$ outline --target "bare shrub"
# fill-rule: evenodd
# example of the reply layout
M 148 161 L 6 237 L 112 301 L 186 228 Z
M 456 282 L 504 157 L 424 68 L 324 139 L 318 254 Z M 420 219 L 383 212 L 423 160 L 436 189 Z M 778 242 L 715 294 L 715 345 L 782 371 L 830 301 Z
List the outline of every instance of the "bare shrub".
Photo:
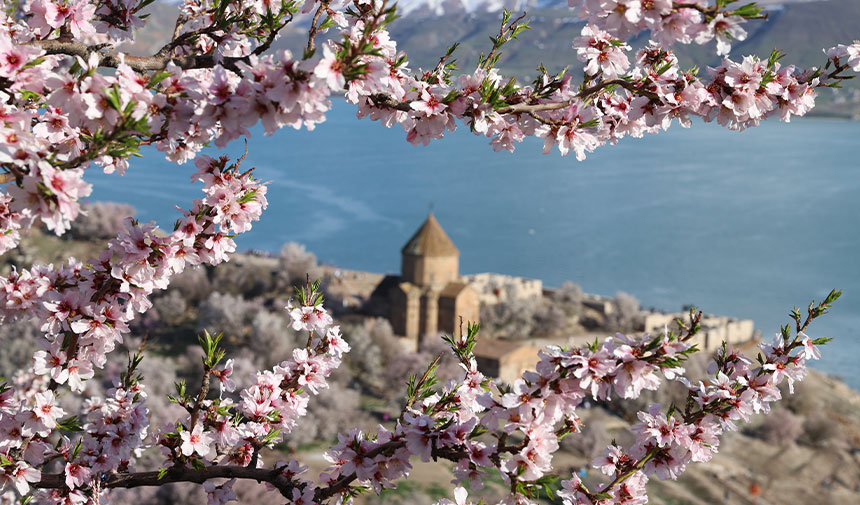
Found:
M 403 396 L 403 392 L 407 381 L 410 375 L 417 374 L 421 374 L 427 367 L 428 362 L 427 355 L 423 353 L 406 352 L 400 355 L 397 360 L 393 360 L 384 370 L 382 375 L 386 386 L 381 392 L 386 399 L 391 400 L 396 400 Z
M 389 360 L 394 359 L 404 352 L 404 347 L 399 337 L 395 336 L 393 329 L 389 321 L 383 318 L 375 318 L 364 323 L 368 329 L 372 340 L 381 350 L 383 354 Z
M 799 438 L 804 432 L 804 425 L 803 418 L 794 414 L 790 410 L 783 408 L 778 408 L 769 414 L 758 428 L 752 432 L 753 434 L 772 444 L 782 446 L 789 446 L 795 444 Z
M 238 499 L 238 504 L 243 505 L 259 505 L 273 503 L 277 503 L 281 497 L 280 493 L 275 489 L 269 486 L 262 486 L 253 481 L 245 480 L 238 480 L 234 485 L 233 489 Z
M 190 485 L 186 486 L 183 482 L 172 486 L 163 486 L 159 488 L 155 495 L 155 502 L 160 505 L 189 504 L 198 504 L 206 501 L 205 492 L 201 486 Z
M 92 203 L 85 203 L 81 206 L 83 211 L 72 224 L 68 233 L 70 238 L 87 240 L 92 239 L 105 239 L 115 237 L 118 233 L 126 231 L 126 218 L 135 216 L 136 212 L 135 208 L 128 204 L 112 202 L 94 202 Z
M 360 324 L 343 325 L 342 329 L 343 333 L 348 336 L 351 350 L 346 356 L 345 361 L 355 378 L 369 388 L 383 391 L 383 378 L 385 371 L 392 362 L 403 360 L 405 351 L 398 339 L 394 334 L 388 321 L 383 319 L 370 319 Z
M 535 314 L 535 326 L 532 332 L 533 335 L 538 336 L 556 337 L 564 335 L 568 325 L 569 317 L 563 309 L 554 303 L 544 303 Z
M 554 292 L 552 299 L 555 304 L 564 311 L 567 316 L 576 316 L 580 314 L 582 310 L 583 291 L 580 286 L 567 280 L 561 287 Z
M 169 290 L 162 296 L 154 298 L 152 302 L 153 306 L 151 310 L 156 312 L 161 323 L 170 326 L 177 325 L 185 318 L 188 308 L 185 300 L 180 292 L 176 290 Z
M 198 311 L 198 321 L 197 325 L 198 331 L 208 330 L 212 333 L 218 333 L 223 332 L 228 339 L 240 339 L 250 333 L 251 324 L 255 315 L 262 309 L 261 305 L 257 302 L 246 300 L 239 296 L 217 292 L 213 292 L 209 297 L 200 304 Z
M 562 447 L 590 461 L 595 457 L 602 454 L 611 441 L 611 438 L 606 428 L 606 414 L 602 409 L 596 408 L 590 411 L 589 419 L 585 422 L 581 432 L 572 434 L 564 438 L 561 443 Z
M 173 277 L 168 291 L 178 291 L 189 306 L 197 306 L 211 294 L 213 289 L 208 277 L 207 270 L 202 267 L 189 267 Z
M 319 267 L 316 256 L 311 252 L 307 251 L 305 246 L 294 242 L 288 242 L 280 251 L 278 262 L 279 270 L 277 279 L 280 286 L 287 286 L 287 287 L 304 284 L 308 276 L 312 280 L 321 278 L 322 271 Z
M 0 355 L 0 377 L 10 377 L 16 372 L 32 362 L 33 353 L 38 350 L 37 341 L 43 334 L 40 329 L 40 324 L 34 320 L 28 319 L 24 319 L 14 322 L 3 322 L 0 326 L 0 347 L 2 351 Z
M 253 356 L 258 369 L 267 369 L 278 363 L 291 357 L 292 350 L 304 344 L 303 336 L 294 331 L 281 314 L 265 310 L 261 310 L 253 316 L 250 326 L 250 332 L 247 344 Z
M 608 315 L 607 323 L 610 327 L 618 331 L 627 332 L 634 329 L 634 323 L 636 318 L 640 312 L 640 302 L 632 295 L 619 290 L 612 302 L 613 311 Z
M 245 263 L 239 264 L 228 263 L 221 265 L 212 271 L 212 289 L 225 293 L 244 296 L 246 298 L 253 298 L 264 295 L 275 289 L 275 274 L 270 267 L 262 263 Z
M 840 445 L 844 440 L 844 433 L 841 425 L 836 421 L 823 412 L 816 412 L 806 417 L 803 426 L 803 434 L 799 440 L 802 444 L 818 447 L 823 447 L 835 445 Z
M 787 384 L 783 383 L 780 388 L 785 405 L 794 412 L 803 416 L 819 411 L 823 405 L 822 398 L 809 383 L 805 382 L 794 384 L 795 394 L 788 394 Z
M 330 384 L 330 388 L 322 391 L 309 402 L 307 416 L 298 423 L 288 437 L 288 442 L 292 447 L 317 441 L 324 442 L 332 442 L 336 440 L 338 433 L 346 432 L 353 428 L 359 427 L 365 430 L 375 425 L 373 418 L 368 414 L 360 410 L 360 392 L 337 384 Z
M 535 314 L 539 307 L 540 299 L 536 298 L 515 298 L 509 296 L 506 300 L 495 304 L 481 306 L 480 314 L 482 326 L 492 335 L 507 339 L 518 340 L 530 337 L 535 326 Z

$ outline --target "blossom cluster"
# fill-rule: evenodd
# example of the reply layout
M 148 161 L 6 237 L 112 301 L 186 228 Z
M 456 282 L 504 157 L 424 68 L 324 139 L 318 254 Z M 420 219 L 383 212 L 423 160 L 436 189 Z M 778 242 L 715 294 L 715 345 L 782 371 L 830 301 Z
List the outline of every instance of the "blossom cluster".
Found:
M 455 462 L 453 482 L 479 491 L 489 469 L 496 469 L 512 491 L 500 504 L 531 504 L 551 471 L 559 438 L 578 431 L 580 423 L 576 410 L 586 398 L 609 401 L 614 396 L 629 399 L 660 386 L 661 376 L 685 384 L 691 393 L 686 409 L 663 412 L 659 404 L 639 413 L 640 423 L 632 427 L 637 441 L 627 450 L 611 444 L 604 456 L 596 459 L 593 465 L 614 480 L 591 491 L 575 476 L 563 481 L 559 493 L 565 503 L 597 505 L 646 503 L 645 485 L 652 474 L 661 479 L 676 479 L 691 462 L 708 462 L 719 447 L 719 438 L 725 430 L 736 430 L 735 420 L 749 420 L 750 414 L 768 412 L 770 403 L 782 397 L 777 387 L 784 379 L 791 384 L 805 376 L 805 360 L 821 356 L 817 347 L 828 339 L 813 340 L 800 329 L 792 340 L 785 329 L 772 345 L 762 345 L 763 355 L 758 365 L 735 351 L 722 348 L 709 371 L 713 379 L 695 384 L 683 377 L 682 361 L 696 349 L 687 343 L 697 331 L 695 318 L 685 333 L 631 338 L 620 334 L 586 347 L 568 350 L 552 346 L 541 353 L 539 365 L 508 388 L 490 383 L 475 367 L 471 352 L 476 331 L 459 340 L 449 340 L 466 373 L 461 381 L 451 381 L 438 391 L 423 388 L 421 380 L 410 380 L 407 406 L 393 430 L 380 426 L 372 436 L 357 430 L 342 435 L 326 455 L 332 466 L 323 473 L 315 498 L 348 497 L 350 482 L 377 490 L 395 486 L 395 480 L 409 475 L 411 458 L 444 458 Z M 468 501 L 459 487 L 455 496 L 457 504 Z M 839 295 L 833 292 L 821 307 L 825 307 Z
M 827 50 L 826 53 L 829 59 L 837 66 L 844 65 L 850 68 L 855 72 L 860 72 L 860 43 L 856 42 L 854 44 L 848 45 L 840 44 Z
M 560 494 L 568 504 L 585 504 L 606 505 L 620 503 L 645 503 L 647 499 L 645 485 L 651 475 L 655 475 L 661 480 L 676 479 L 691 462 L 709 462 L 719 448 L 720 437 L 725 431 L 737 431 L 736 421 L 749 422 L 751 414 L 770 412 L 770 403 L 782 398 L 777 385 L 787 380 L 790 392 L 794 392 L 793 383 L 803 379 L 807 373 L 805 361 L 821 357 L 815 342 L 800 330 L 794 339 L 788 339 L 784 333 L 776 336 L 773 344 L 761 344 L 762 356 L 758 363 L 736 352 L 722 348 L 709 370 L 710 380 L 706 383 L 693 384 L 685 378 L 679 378 L 689 389 L 689 400 L 685 409 L 679 410 L 673 408 L 665 413 L 659 404 L 651 405 L 647 411 L 639 411 L 638 418 L 641 422 L 632 427 L 637 439 L 627 451 L 615 445 L 608 446 L 604 456 L 594 459 L 593 466 L 609 477 L 616 479 L 608 487 L 597 490 L 607 498 L 598 499 L 585 488 L 577 476 L 563 482 L 563 490 Z M 630 475 L 625 479 L 618 479 L 623 475 Z
M 339 494 L 345 500 L 349 495 L 349 486 L 338 487 L 353 482 L 373 489 L 378 493 L 383 489 L 396 487 L 395 480 L 408 476 L 412 466 L 409 459 L 416 456 L 423 461 L 442 456 L 457 463 L 453 470 L 458 480 L 470 480 L 477 491 L 482 487 L 480 469 L 493 465 L 489 457 L 497 451 L 491 443 L 476 439 L 481 432 L 479 414 L 485 410 L 490 398 L 488 391 L 491 382 L 479 371 L 473 355 L 469 351 L 458 355 L 465 373 L 462 381 L 449 381 L 438 393 L 430 390 L 432 372 L 410 382 L 409 403 L 392 431 L 380 424 L 372 435 L 356 429 L 338 436 L 338 441 L 326 454 L 326 459 L 333 464 L 320 475 L 320 490 L 315 497 L 327 499 Z
M 494 150 L 511 150 L 528 135 L 543 138 L 545 154 L 557 147 L 562 156 L 573 152 L 580 161 L 601 145 L 616 143 L 626 136 L 639 137 L 668 129 L 675 120 L 684 127 L 689 127 L 696 117 L 738 130 L 757 125 L 771 115 L 788 122 L 794 116 L 802 116 L 815 106 L 816 88 L 838 79 L 838 72 L 825 75 L 816 70 L 802 70 L 790 65 L 782 67 L 777 54 L 766 60 L 747 55 L 740 63 L 726 58 L 719 67 L 708 69 L 708 79 L 702 78 L 692 71 L 682 71 L 673 52 L 655 42 L 636 52 L 632 67 L 626 53 L 631 49 L 624 42 L 595 25 L 586 25 L 573 46 L 585 66 L 586 77 L 585 88 L 577 86 L 570 75 L 559 77 L 542 76 L 532 86 L 520 86 L 503 80 L 495 69 L 477 68 L 473 73 L 460 76 L 456 84 L 450 81 L 443 67 L 423 76 L 412 76 L 401 60 L 393 57 L 395 46 L 391 43 L 380 45 L 383 55 L 389 55 L 384 63 L 377 58 L 367 62 L 369 72 L 348 83 L 347 99 L 359 105 L 359 117 L 367 116 L 388 126 L 399 124 L 407 133 L 407 140 L 416 144 L 426 144 L 455 129 L 457 119 L 463 120 L 475 134 L 490 137 Z M 829 61 L 841 71 L 856 68 L 860 42 L 827 51 Z
M 76 39 L 87 38 L 96 34 L 95 26 L 91 22 L 96 11 L 96 5 L 88 0 L 79 0 L 72 2 L 60 2 L 49 0 L 34 0 L 26 6 L 25 12 L 31 15 L 29 26 L 37 36 L 44 37 L 57 29 L 66 28 Z
M 309 346 L 292 350 L 292 359 L 283 362 L 270 370 L 258 373 L 254 384 L 242 390 L 238 410 L 249 422 L 248 426 L 258 438 L 280 433 L 287 434 L 292 430 L 298 419 L 306 414 L 310 393 L 315 395 L 329 387 L 325 379 L 341 364 L 343 355 L 351 348 L 341 336 L 339 326 L 333 326 L 331 317 L 321 305 L 317 304 L 296 306 L 291 304 L 287 307 L 295 329 L 309 332 Z
M 261 120 L 267 134 L 285 126 L 314 128 L 331 105 L 327 99 L 334 89 L 313 73 L 315 61 L 294 59 L 288 50 L 262 56 L 239 51 L 240 59 L 230 64 L 231 71 L 219 64 L 204 68 L 183 68 L 170 61 L 161 72 L 148 73 L 133 69 L 134 57 L 117 54 L 116 71 L 112 76 L 97 71 L 106 57 L 94 50 L 88 56 L 47 54 L 39 43 L 53 41 L 57 29 L 88 34 L 96 29 L 88 21 L 96 4 L 83 0 L 72 3 L 38 0 L 27 4 L 29 16 L 13 17 L 0 14 L 0 77 L 12 84 L 0 87 L 0 139 L 0 165 L 14 182 L 0 195 L 0 254 L 16 246 L 20 236 L 19 230 L 39 222 L 61 235 L 81 211 L 79 200 L 91 194 L 91 186 L 83 180 L 84 172 L 93 162 L 108 172 L 124 173 L 142 141 L 150 142 L 172 160 L 183 163 L 212 141 L 219 147 L 243 135 L 250 135 L 249 128 Z M 94 24 L 106 31 L 115 22 L 128 29 L 140 24 L 136 20 L 137 4 L 100 2 L 103 22 Z M 240 2 L 230 8 L 240 10 Z
M 740 26 L 749 18 L 759 17 L 761 11 L 756 8 L 733 11 L 722 11 L 706 0 L 694 0 L 676 3 L 671 0 L 568 0 L 569 5 L 577 10 L 579 17 L 600 25 L 617 37 L 628 39 L 645 30 L 650 30 L 652 38 L 661 45 L 668 46 L 677 43 L 688 44 L 692 43 L 705 44 L 716 38 L 718 55 L 729 54 L 732 40 L 743 41 L 748 33 Z
M 86 265 L 74 259 L 59 267 L 39 265 L 20 271 L 14 271 L 6 278 L 0 279 L 0 316 L 5 320 L 36 316 L 42 323 L 46 348 L 35 355 L 35 372 L 41 375 L 49 375 L 56 384 L 67 384 L 74 391 L 83 391 L 83 380 L 93 376 L 92 365 L 103 366 L 106 356 L 128 331 L 128 323 L 134 316 L 150 308 L 149 296 L 155 289 L 165 289 L 172 274 L 181 272 L 187 265 L 218 264 L 227 259 L 227 254 L 236 248 L 231 236 L 249 230 L 251 221 L 256 221 L 266 206 L 266 186 L 255 180 L 251 173 L 239 174 L 235 167 L 226 167 L 227 161 L 201 157 L 197 163 L 199 170 L 192 178 L 203 182 L 204 199 L 198 199 L 178 222 L 174 233 L 162 235 L 154 224 L 141 224 L 129 219 L 128 232 L 117 237 L 99 257 Z
M 199 416 L 181 420 L 179 430 L 167 425 L 153 436 L 154 443 L 161 448 L 165 458 L 165 467 L 176 468 L 190 463 L 196 467 L 230 464 L 245 467 L 262 467 L 264 463 L 259 451 L 280 442 L 306 413 L 310 394 L 317 394 L 328 387 L 326 379 L 341 363 L 343 356 L 350 348 L 319 299 L 310 296 L 297 305 L 292 302 L 287 308 L 295 329 L 308 332 L 308 346 L 294 349 L 291 359 L 284 361 L 270 370 L 257 373 L 253 383 L 238 393 L 238 402 L 222 395 L 236 390 L 232 377 L 232 360 L 228 360 L 221 369 L 206 368 L 218 381 L 223 393 L 216 399 L 190 399 L 181 391 L 175 400 L 193 412 L 199 409 Z M 293 460 L 288 463 L 277 462 L 279 478 L 288 480 L 296 503 L 302 503 L 301 496 L 314 492 L 310 482 L 298 478 L 306 469 Z M 210 505 L 235 500 L 231 481 L 218 484 L 209 482 L 207 490 Z M 217 341 L 211 351 L 217 354 Z
M 584 349 L 565 350 L 555 347 L 542 352 L 537 371 L 527 373 L 508 389 L 495 385 L 478 370 L 472 350 L 478 331 L 470 328 L 469 335 L 450 341 L 464 371 L 462 381 L 451 381 L 438 391 L 432 391 L 419 380 L 410 382 L 409 403 L 393 430 L 380 426 L 373 435 L 354 430 L 339 437 L 339 442 L 328 451 L 327 458 L 333 464 L 321 475 L 321 484 L 345 494 L 348 488 L 338 486 L 352 481 L 378 491 L 395 486 L 395 480 L 407 476 L 411 468 L 410 459 L 416 457 L 424 461 L 440 457 L 456 462 L 453 471 L 457 485 L 468 484 L 474 490 L 480 490 L 488 469 L 496 467 L 513 492 L 502 503 L 528 503 L 528 488 L 552 471 L 552 457 L 559 447 L 559 437 L 577 431 L 580 425 L 576 410 L 586 397 L 606 399 L 614 392 L 625 398 L 635 398 L 644 390 L 658 388 L 661 373 L 673 378 L 682 371 L 677 364 L 693 350 L 685 341 L 668 334 L 654 338 L 633 339 L 620 335 Z M 333 492 L 323 492 L 316 496 L 331 497 Z M 458 490 L 457 503 L 464 502 Z M 506 443 L 511 438 L 518 443 Z
M 101 475 L 129 468 L 140 450 L 145 446 L 149 421 L 144 403 L 146 396 L 143 385 L 135 381 L 117 385 L 107 392 L 104 399 L 96 398 L 89 399 L 85 405 L 87 423 L 82 427 L 83 435 L 77 445 L 71 444 L 67 437 L 55 452 L 65 462 L 63 469 L 65 489 L 40 490 L 36 495 L 42 503 L 87 503 L 90 498 L 90 487 Z M 45 456 L 53 456 L 52 451 L 42 448 Z
M 24 489 L 24 482 L 35 475 L 29 470 L 56 454 L 68 460 L 69 490 L 75 490 L 93 473 L 128 464 L 133 450 L 140 446 L 146 435 L 147 420 L 141 403 L 146 396 L 139 386 L 114 388 L 105 399 L 92 399 L 87 407 L 88 422 L 81 448 L 60 447 L 55 450 L 47 441 L 66 413 L 58 404 L 54 389 L 62 384 L 74 392 L 84 391 L 86 380 L 94 376 L 94 368 L 103 366 L 109 353 L 128 331 L 128 324 L 135 315 L 150 308 L 149 295 L 155 290 L 165 288 L 170 276 L 183 270 L 187 265 L 217 264 L 227 259 L 226 254 L 236 248 L 230 235 L 245 231 L 266 206 L 266 186 L 254 180 L 251 173 L 239 174 L 236 166 L 226 167 L 227 159 L 216 160 L 200 157 L 194 178 L 203 181 L 206 198 L 196 201 L 172 234 L 162 235 L 154 225 L 129 221 L 129 231 L 112 240 L 103 254 L 86 265 L 74 259 L 59 267 L 38 265 L 0 279 L 0 317 L 7 321 L 22 317 L 37 317 L 42 323 L 44 350 L 36 352 L 32 373 L 44 380 L 28 382 L 30 394 L 23 400 L 16 401 L 18 386 L 5 392 L 3 407 L 0 411 L 0 430 L 4 434 L 0 454 L 8 462 L 3 468 L 15 468 L 23 477 L 15 482 L 19 490 Z
M 15 499 L 14 492 L 10 492 L 10 487 L 23 496 L 29 492 L 31 484 L 41 479 L 41 473 L 37 466 L 45 461 L 43 455 L 48 446 L 38 440 L 25 444 L 25 437 L 36 435 L 36 430 L 46 433 L 57 426 L 57 419 L 64 415 L 64 411 L 57 405 L 53 392 L 44 390 L 48 381 L 20 370 L 13 379 L 14 389 L 5 384 L 0 385 L 0 499 Z M 23 449 L 26 457 L 18 460 L 9 457 L 10 453 Z
M 582 29 L 581 36 L 573 40 L 573 46 L 580 60 L 586 63 L 584 70 L 590 76 L 602 75 L 608 79 L 612 79 L 625 74 L 631 65 L 624 51 L 630 51 L 630 46 L 595 25 L 587 25 Z
M 700 78 L 695 71 L 682 71 L 674 54 L 655 32 L 651 44 L 636 53 L 632 67 L 627 54 L 631 49 L 620 37 L 629 36 L 628 31 L 615 29 L 606 16 L 599 15 L 584 27 L 572 45 L 585 67 L 586 81 L 579 87 L 569 75 L 551 76 L 545 72 L 531 85 L 524 86 L 503 79 L 487 58 L 474 70 L 453 80 L 444 57 L 432 71 L 411 72 L 405 57 L 382 25 L 375 26 L 368 37 L 368 25 L 360 19 L 342 30 L 343 42 L 328 41 L 313 73 L 335 87 L 346 86 L 346 100 L 358 105 L 358 116 L 405 129 L 407 142 L 425 145 L 456 129 L 458 119 L 467 124 L 473 133 L 489 137 L 495 150 L 511 150 L 528 135 L 545 139 L 545 153 L 557 146 L 562 155 L 574 152 L 579 160 L 601 145 L 614 144 L 627 135 L 636 137 L 665 130 L 676 120 L 687 128 L 695 116 L 736 129 L 757 125 L 761 120 L 774 115 L 788 122 L 792 116 L 805 115 L 814 105 L 815 89 L 846 78 L 839 73 L 856 67 L 860 42 L 827 50 L 828 62 L 839 69 L 827 75 L 817 69 L 803 70 L 780 64 L 778 54 L 764 61 L 749 55 L 740 64 L 727 58 L 716 69 L 708 69 L 708 78 Z M 659 20 L 670 11 L 680 15 L 703 16 L 699 10 L 687 7 L 676 10 L 671 2 L 649 2 L 642 5 L 636 0 L 628 8 L 609 11 L 630 13 L 644 9 L 644 19 Z M 711 20 L 709 34 L 723 41 L 728 32 L 740 37 L 733 28 L 736 16 L 725 17 L 720 12 Z M 525 26 L 514 23 L 503 25 L 498 47 L 515 36 Z M 372 50 L 355 59 L 348 49 L 368 42 Z M 357 60 L 363 72 L 349 74 Z M 595 2 L 604 8 L 608 2 Z

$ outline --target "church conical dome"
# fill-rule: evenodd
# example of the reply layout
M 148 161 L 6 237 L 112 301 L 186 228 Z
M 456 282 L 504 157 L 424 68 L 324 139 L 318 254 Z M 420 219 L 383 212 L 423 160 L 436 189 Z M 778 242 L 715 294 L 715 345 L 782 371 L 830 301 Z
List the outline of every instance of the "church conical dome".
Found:
M 406 255 L 430 257 L 449 256 L 458 256 L 459 252 L 457 248 L 438 222 L 432 212 L 428 216 L 426 220 L 418 230 L 410 239 L 402 249 L 402 253 Z

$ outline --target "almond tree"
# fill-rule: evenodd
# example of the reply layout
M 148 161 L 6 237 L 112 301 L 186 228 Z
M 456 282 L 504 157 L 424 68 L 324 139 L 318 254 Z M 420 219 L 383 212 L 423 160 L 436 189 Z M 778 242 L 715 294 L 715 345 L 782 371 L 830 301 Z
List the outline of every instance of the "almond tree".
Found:
M 430 72 L 413 72 L 386 30 L 396 11 L 383 0 L 315 1 L 185 0 L 170 41 L 149 57 L 129 56 L 118 49 L 145 21 L 142 10 L 154 0 L 3 0 L 0 15 L 0 164 L 4 186 L 0 196 L 0 253 L 16 248 L 23 230 L 40 224 L 61 235 L 81 213 L 80 199 L 91 193 L 84 172 L 94 166 L 121 177 L 142 145 L 151 145 L 177 164 L 194 159 L 193 182 L 202 184 L 202 195 L 183 211 L 172 231 L 131 220 L 97 258 L 14 270 L 0 281 L 0 317 L 4 322 L 27 319 L 39 322 L 41 349 L 28 366 L 0 387 L 0 478 L 4 500 L 28 499 L 51 504 L 97 503 L 114 488 L 189 482 L 202 484 L 212 504 L 233 500 L 232 483 L 243 478 L 266 484 L 288 504 L 349 503 L 357 494 L 380 491 L 409 476 L 412 461 L 443 458 L 454 462 L 455 481 L 476 491 L 487 473 L 496 471 L 510 488 L 502 503 L 530 503 L 554 482 L 552 459 L 561 439 L 580 430 L 576 409 L 585 399 L 632 399 L 668 380 L 680 381 L 689 391 L 686 403 L 640 411 L 632 447 L 609 446 L 594 465 L 607 475 L 605 484 L 590 490 L 575 476 L 561 476 L 558 494 L 566 504 L 644 503 L 648 478 L 676 478 L 690 463 L 708 461 L 718 448 L 720 435 L 780 398 L 778 383 L 800 381 L 827 338 L 810 339 L 805 331 L 840 296 L 837 291 L 799 311 L 754 361 L 724 347 L 716 356 L 709 382 L 694 384 L 684 378 L 681 363 L 697 349 L 688 343 L 698 330 L 701 313 L 693 311 L 676 334 L 613 337 L 580 349 L 547 348 L 537 367 L 510 386 L 495 384 L 478 370 L 472 353 L 479 327 L 471 325 L 446 339 L 463 370 L 461 380 L 438 385 L 434 373 L 438 359 L 407 383 L 405 407 L 393 426 L 342 434 L 326 454 L 332 465 L 319 476 L 309 475 L 299 461 L 265 461 L 262 452 L 291 432 L 350 347 L 323 307 L 318 283 L 300 287 L 287 309 L 294 329 L 307 335 L 306 344 L 273 369 L 258 372 L 250 385 L 239 392 L 219 336 L 203 332 L 202 382 L 192 387 L 180 383 L 171 399 L 186 412 L 179 419 L 149 419 L 145 389 L 136 371 L 143 355 L 130 356 L 126 371 L 106 395 L 86 399 L 83 412 L 65 412 L 57 399 L 80 394 L 129 331 L 129 321 L 151 307 L 150 295 L 187 267 L 223 263 L 236 248 L 233 237 L 250 229 L 267 205 L 267 187 L 237 161 L 199 154 L 210 143 L 222 148 L 260 122 L 268 134 L 284 126 L 311 128 L 325 119 L 332 93 L 343 93 L 361 117 L 404 128 L 407 142 L 426 144 L 464 124 L 498 150 L 510 150 L 527 135 L 544 138 L 544 151 L 574 152 L 578 160 L 601 145 L 667 129 L 675 120 L 686 128 L 695 116 L 741 130 L 772 116 L 787 121 L 812 109 L 818 87 L 837 86 L 860 68 L 860 42 L 826 49 L 822 67 L 805 70 L 781 63 L 782 53 L 730 61 L 704 73 L 680 69 L 671 44 L 715 42 L 718 54 L 727 54 L 732 40 L 745 37 L 744 23 L 764 16 L 755 4 L 736 7 L 732 0 L 569 0 L 587 22 L 572 48 L 585 68 L 582 79 L 541 69 L 530 85 L 504 78 L 496 68 L 502 48 L 529 26 L 506 11 L 489 50 L 471 70 L 454 78 L 453 46 Z M 310 26 L 304 54 L 269 50 L 283 28 L 298 18 Z M 161 449 L 160 468 L 137 468 L 136 457 L 146 448 Z M 625 40 L 648 29 L 653 42 L 633 55 Z M 317 36 L 334 28 L 341 33 L 318 46 Z M 458 505 L 470 502 L 464 487 L 453 495 Z

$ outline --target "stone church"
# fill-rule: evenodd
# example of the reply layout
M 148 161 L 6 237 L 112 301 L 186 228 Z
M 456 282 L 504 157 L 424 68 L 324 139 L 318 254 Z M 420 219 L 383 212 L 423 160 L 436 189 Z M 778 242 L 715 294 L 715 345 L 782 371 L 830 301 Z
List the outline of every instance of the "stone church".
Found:
M 424 336 L 442 333 L 458 335 L 461 316 L 464 323 L 469 322 L 479 322 L 480 304 L 478 293 L 459 276 L 459 251 L 431 212 L 424 223 L 402 248 L 401 276 L 387 276 L 377 287 L 372 297 L 387 306 L 388 317 L 396 334 L 406 339 L 406 347 L 416 349 Z

